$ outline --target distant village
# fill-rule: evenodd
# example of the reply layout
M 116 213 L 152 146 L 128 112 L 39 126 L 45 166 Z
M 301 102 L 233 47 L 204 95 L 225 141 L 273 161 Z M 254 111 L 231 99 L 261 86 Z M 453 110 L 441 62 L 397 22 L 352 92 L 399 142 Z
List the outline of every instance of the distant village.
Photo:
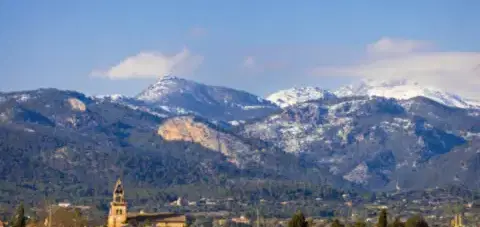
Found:
M 400 192 L 380 195 L 373 198 L 356 198 L 346 194 L 342 195 L 343 202 L 325 200 L 321 198 L 316 198 L 312 200 L 278 201 L 259 200 L 255 205 L 247 202 L 237 201 L 233 198 L 202 198 L 196 201 L 190 201 L 186 198 L 180 197 L 173 201 L 164 205 L 165 211 L 161 212 L 150 212 L 129 208 L 122 181 L 117 180 L 113 191 L 108 213 L 104 219 L 100 220 L 90 217 L 89 213 L 92 207 L 84 204 L 80 205 L 64 201 L 56 204 L 49 205 L 47 209 L 39 210 L 32 207 L 32 210 L 41 211 L 45 214 L 42 219 L 36 220 L 26 215 L 24 225 L 19 226 L 42 226 L 46 227 L 59 226 L 104 226 L 108 227 L 143 226 L 174 227 L 199 226 L 254 226 L 273 227 L 290 226 L 291 216 L 300 210 L 308 220 L 309 226 L 331 226 L 334 220 L 349 225 L 362 220 L 366 226 L 377 226 L 379 213 L 387 210 L 392 222 L 395 219 L 407 224 L 409 218 L 420 215 L 431 226 L 451 226 L 455 227 L 468 226 L 479 226 L 480 220 L 480 201 L 473 200 L 467 201 L 459 197 L 443 193 L 433 195 L 425 194 L 418 196 Z M 0 227 L 15 226 L 15 217 L 11 220 L 0 220 Z M 311 209 L 325 210 L 326 215 L 320 216 L 311 214 Z M 285 215 L 278 215 L 268 212 L 270 210 L 285 210 Z

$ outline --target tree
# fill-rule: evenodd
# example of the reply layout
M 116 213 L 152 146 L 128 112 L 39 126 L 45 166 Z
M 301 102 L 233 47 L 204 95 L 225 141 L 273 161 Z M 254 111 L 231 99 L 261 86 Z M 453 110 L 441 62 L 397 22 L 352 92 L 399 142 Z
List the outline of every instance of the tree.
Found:
M 405 227 L 405 223 L 402 222 L 399 217 L 396 217 L 392 224 L 389 226 L 394 227 Z
M 418 215 L 416 215 L 408 219 L 405 225 L 405 227 L 428 227 L 428 223 L 424 220 L 422 216 Z
M 393 227 L 405 227 L 405 223 L 402 222 L 398 216 L 397 218 L 395 218 L 394 222 L 389 226 Z
M 388 226 L 387 215 L 387 211 L 386 209 L 382 209 L 379 215 L 378 220 L 377 227 L 386 227 Z
M 422 218 L 417 224 L 417 227 L 429 227 L 428 223 Z
M 152 225 L 151 221 L 148 219 L 143 223 L 143 226 L 146 227 L 151 227 Z
M 301 211 L 297 211 L 292 217 L 291 219 L 288 223 L 288 227 L 308 227 L 308 223 L 305 218 L 305 217 Z
M 23 201 L 17 208 L 16 213 L 12 221 L 12 227 L 25 227 L 26 225 L 26 219 L 24 213 L 24 208 Z
M 365 221 L 361 220 L 357 220 L 354 224 L 354 227 L 366 227 L 367 225 Z

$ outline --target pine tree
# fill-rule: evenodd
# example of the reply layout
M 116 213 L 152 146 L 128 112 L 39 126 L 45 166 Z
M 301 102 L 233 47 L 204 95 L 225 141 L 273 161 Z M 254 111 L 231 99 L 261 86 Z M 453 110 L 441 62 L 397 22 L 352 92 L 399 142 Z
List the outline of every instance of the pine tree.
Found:
M 297 211 L 292 217 L 290 221 L 288 223 L 288 227 L 308 227 L 308 224 L 305 218 L 305 217 L 301 211 Z
M 387 211 L 386 209 L 382 209 L 379 215 L 378 220 L 377 227 L 386 227 L 388 226 L 387 215 Z
M 12 227 L 25 227 L 26 225 L 26 221 L 24 213 L 24 208 L 23 201 L 17 208 L 16 213 L 12 221 Z

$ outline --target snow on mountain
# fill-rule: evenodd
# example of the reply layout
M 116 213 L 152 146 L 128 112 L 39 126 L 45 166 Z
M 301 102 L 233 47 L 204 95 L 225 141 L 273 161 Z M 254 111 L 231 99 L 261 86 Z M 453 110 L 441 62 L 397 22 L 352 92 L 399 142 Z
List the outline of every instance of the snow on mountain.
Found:
M 190 89 L 188 85 L 187 81 L 177 77 L 171 76 L 165 76 L 153 84 L 136 96 L 136 98 L 143 101 L 150 102 L 161 101 L 162 97 L 167 95 L 171 92 L 176 91 L 182 93 Z
M 404 100 L 416 97 L 425 97 L 447 106 L 462 108 L 480 108 L 480 102 L 478 101 L 465 99 L 455 94 L 450 93 L 434 87 L 422 86 L 415 82 L 409 81 L 405 79 L 398 79 L 400 80 L 379 81 L 365 80 L 357 84 L 342 87 L 334 92 L 335 95 L 339 97 L 358 96 L 376 96 Z
M 370 177 L 368 174 L 368 167 L 364 162 L 362 163 L 361 163 L 351 171 L 347 174 L 343 176 L 343 178 L 349 181 L 354 182 L 360 184 L 364 184 L 368 182 L 368 180 Z
M 172 76 L 165 76 L 153 84 L 136 96 L 136 100 L 141 101 L 152 107 L 157 108 L 161 106 L 176 109 L 182 109 L 188 112 L 193 112 L 199 115 L 217 120 L 224 120 L 228 121 L 237 120 L 243 120 L 265 116 L 279 109 L 274 103 L 247 92 L 219 86 L 212 86 Z
M 135 110 L 139 110 L 157 116 L 165 118 L 172 115 L 183 114 L 180 110 L 174 109 L 167 107 L 163 106 L 159 106 L 154 108 L 152 108 L 144 102 L 131 97 L 119 94 L 114 94 L 110 95 L 99 95 L 91 97 L 99 102 L 112 102 L 129 108 Z
M 313 100 L 332 98 L 336 96 L 329 91 L 316 87 L 300 87 L 298 88 L 293 88 L 279 91 L 269 95 L 266 99 L 274 103 L 283 108 L 297 104 Z
M 466 160 L 477 155 L 478 148 L 467 148 L 463 146 L 477 140 L 479 118 L 473 109 L 452 109 L 423 97 L 410 99 L 405 101 L 380 97 L 357 96 L 353 97 L 314 101 L 302 103 L 286 108 L 281 112 L 259 120 L 242 124 L 240 134 L 244 137 L 257 139 L 268 142 L 274 146 L 286 152 L 304 157 L 315 162 L 328 169 L 330 173 L 347 181 L 373 188 L 395 187 L 395 183 L 391 179 L 399 173 L 405 174 L 398 179 L 411 179 L 413 175 L 422 172 L 427 180 L 441 170 L 434 166 L 439 165 L 435 158 L 442 157 L 446 160 L 456 160 L 448 162 L 452 169 L 450 172 L 441 174 L 452 175 L 465 172 L 459 160 Z M 455 152 L 467 150 L 464 157 L 457 157 Z M 426 180 L 419 180 L 416 184 L 420 185 Z M 405 108 L 405 103 L 409 103 L 410 108 Z M 432 160 L 433 164 L 426 160 Z
M 136 96 L 137 99 L 147 102 L 162 102 L 174 95 L 188 95 L 198 101 L 206 102 L 210 104 L 217 102 L 228 104 L 246 106 L 273 105 L 270 102 L 252 94 L 246 92 L 225 87 L 216 86 L 212 86 L 181 78 L 173 76 L 165 76 L 153 84 Z M 242 102 L 250 104 L 251 105 L 242 105 Z
M 112 94 L 110 95 L 100 95 L 94 96 L 91 98 L 95 98 L 103 100 L 106 99 L 113 101 L 117 101 L 119 100 L 128 98 L 129 97 L 119 94 Z

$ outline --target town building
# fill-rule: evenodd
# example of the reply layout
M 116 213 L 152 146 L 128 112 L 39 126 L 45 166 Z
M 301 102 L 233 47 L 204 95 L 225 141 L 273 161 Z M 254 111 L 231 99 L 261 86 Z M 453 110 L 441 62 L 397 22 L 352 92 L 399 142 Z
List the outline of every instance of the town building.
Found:
M 230 220 L 234 223 L 241 224 L 249 224 L 251 223 L 250 219 L 249 219 L 244 216 L 242 216 L 238 218 L 233 218 Z
M 177 200 L 169 204 L 172 206 L 188 206 L 189 202 L 185 199 L 181 197 L 180 196 Z
M 127 203 L 125 199 L 124 187 L 121 180 L 117 180 L 114 188 L 112 201 L 110 204 L 110 209 L 108 217 L 107 227 L 117 227 L 138 226 L 143 223 L 149 223 L 157 227 L 186 227 L 186 217 L 184 214 L 170 213 L 147 213 L 143 212 L 135 213 L 128 213 L 127 208 Z

